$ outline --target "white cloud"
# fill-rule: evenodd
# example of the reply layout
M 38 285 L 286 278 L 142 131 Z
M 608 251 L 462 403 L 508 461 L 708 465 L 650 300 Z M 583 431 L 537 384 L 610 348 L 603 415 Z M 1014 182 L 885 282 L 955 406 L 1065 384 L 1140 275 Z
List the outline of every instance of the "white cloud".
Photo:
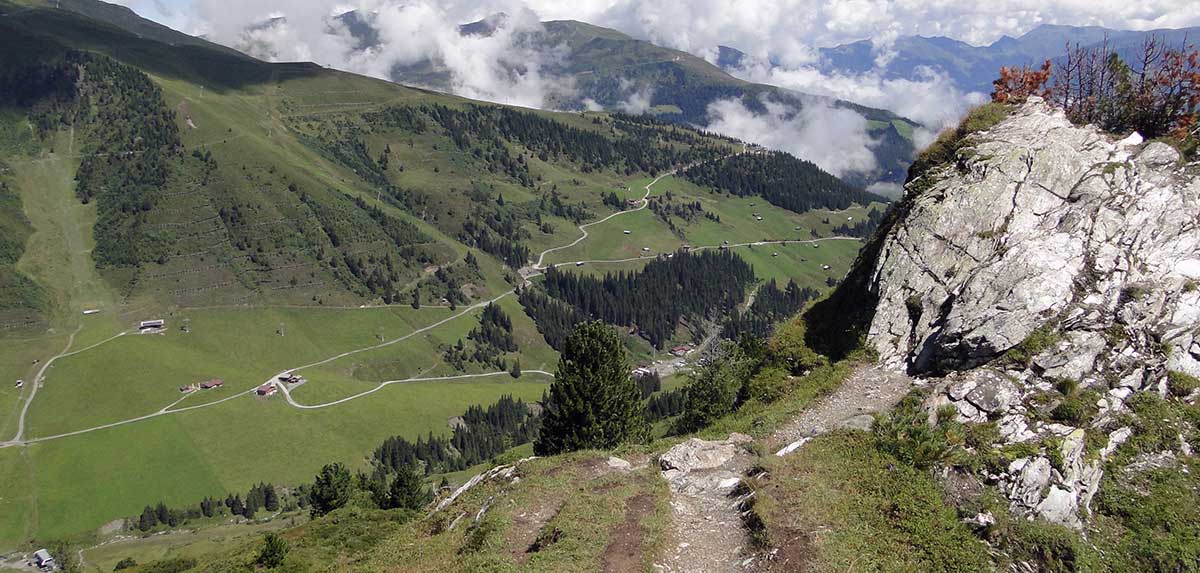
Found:
M 874 170 L 876 165 L 872 149 L 876 143 L 867 132 L 867 120 L 854 111 L 833 107 L 823 100 L 813 99 L 804 102 L 800 112 L 789 106 L 769 100 L 763 101 L 766 113 L 755 113 L 738 100 L 727 99 L 714 102 L 708 106 L 709 129 L 774 149 L 785 151 L 814 163 L 834 175 L 840 176 L 850 173 L 865 173 Z
M 620 78 L 619 85 L 621 92 L 629 94 L 626 98 L 616 104 L 616 108 L 620 111 L 634 115 L 643 114 L 650 110 L 654 91 L 652 87 L 648 86 L 636 86 L 633 81 L 626 78 Z
M 884 108 L 934 128 L 944 127 L 957 121 L 968 109 L 985 101 L 988 96 L 980 93 L 965 93 L 957 88 L 953 81 L 941 71 L 921 67 L 914 78 L 885 78 L 878 70 L 858 75 L 849 75 L 837 73 L 825 74 L 813 66 L 803 65 L 792 68 L 772 65 L 766 61 L 752 59 L 733 72 L 735 76 L 751 81 L 774 85 L 807 93 L 834 97 L 872 107 Z

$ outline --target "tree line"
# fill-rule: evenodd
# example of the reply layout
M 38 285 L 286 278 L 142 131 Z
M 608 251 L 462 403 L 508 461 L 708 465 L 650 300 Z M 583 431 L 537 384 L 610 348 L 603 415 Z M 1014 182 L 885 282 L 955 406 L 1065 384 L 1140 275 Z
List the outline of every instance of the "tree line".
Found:
M 531 441 L 536 435 L 539 422 L 538 409 L 506 394 L 489 407 L 471 406 L 456 423 L 451 436 L 447 438 L 430 434 L 425 438 L 418 437 L 415 443 L 400 436 L 389 437 L 374 451 L 372 458 L 377 465 L 389 471 L 394 471 L 402 467 L 417 467 L 426 475 L 459 471 L 490 459 L 510 448 Z
M 229 494 L 223 499 L 206 497 L 198 503 L 180 508 L 171 508 L 161 501 L 153 506 L 147 505 L 136 520 L 136 527 L 144 533 L 161 526 L 173 528 L 199 518 L 210 518 L 221 515 L 230 515 L 253 519 L 260 510 L 275 512 L 285 508 L 278 491 L 273 484 L 260 483 L 251 487 L 244 498 L 239 494 Z M 287 504 L 302 506 L 307 501 L 301 498 L 290 500 Z
M 684 318 L 713 318 L 731 310 L 743 300 L 746 288 L 754 281 L 753 269 L 740 257 L 725 251 L 702 251 L 697 253 L 679 252 L 670 257 L 661 257 L 647 264 L 641 271 L 631 272 L 606 273 L 602 278 L 563 271 L 551 266 L 545 273 L 543 286 L 548 296 L 567 304 L 575 313 L 558 305 L 541 304 L 530 314 L 538 322 L 539 328 L 543 333 L 580 316 L 598 319 L 610 324 L 633 327 L 654 346 L 661 349 L 671 339 L 680 320 Z M 524 300 L 537 301 L 526 295 Z
M 811 163 L 783 152 L 766 152 L 737 155 L 699 164 L 682 172 L 683 177 L 698 185 L 709 187 L 741 197 L 760 196 L 772 204 L 797 213 L 803 213 L 813 209 L 842 210 L 854 204 L 865 205 L 874 202 L 888 202 L 884 198 L 849 185 Z
M 464 371 L 466 362 L 474 362 L 485 366 L 489 365 L 499 370 L 506 370 L 510 367 L 503 355 L 519 350 L 513 335 L 512 319 L 498 306 L 492 302 L 485 307 L 479 318 L 479 324 L 468 333 L 467 337 L 473 344 L 470 350 L 461 338 L 456 343 L 445 350 L 443 359 L 457 370 Z
M 800 287 L 792 280 L 781 290 L 775 279 L 771 279 L 756 292 L 754 301 L 745 313 L 740 313 L 735 309 L 722 327 L 721 338 L 736 340 L 746 335 L 766 338 L 770 335 L 776 323 L 795 315 L 808 301 L 816 299 L 820 292 L 810 287 Z
M 85 141 L 83 158 L 75 175 L 77 197 L 86 204 L 96 200 L 97 214 L 94 235 L 97 242 L 93 255 L 99 265 L 122 266 L 157 260 L 165 254 L 165 240 L 146 229 L 146 215 L 161 198 L 161 190 L 178 166 L 180 139 L 173 112 L 167 107 L 159 87 L 141 71 L 99 54 L 70 50 L 53 60 L 25 62 L 8 70 L 0 79 L 0 101 L 29 109 L 28 117 L 41 136 L 60 128 L 73 125 L 79 132 L 80 140 Z

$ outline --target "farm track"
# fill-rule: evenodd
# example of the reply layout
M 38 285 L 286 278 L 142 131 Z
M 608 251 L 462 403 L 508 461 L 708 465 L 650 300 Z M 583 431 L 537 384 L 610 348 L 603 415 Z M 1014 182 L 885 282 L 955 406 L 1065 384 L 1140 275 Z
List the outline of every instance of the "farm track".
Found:
M 391 346 L 425 333 L 503 299 L 515 293 L 517 289 L 510 289 L 489 299 L 464 308 L 460 312 L 391 340 L 339 353 L 321 360 L 283 370 L 259 385 L 275 385 L 283 394 L 289 406 L 304 410 L 327 408 L 370 395 L 391 385 L 408 383 L 494 377 L 509 375 L 508 371 L 435 377 L 417 377 L 381 382 L 371 389 L 336 400 L 319 404 L 302 404 L 293 398 L 285 383 L 279 382 L 279 376 L 319 366 L 361 353 Z M 54 360 L 87 351 L 127 334 L 122 332 L 114 336 L 79 350 L 69 351 L 74 338 L 74 332 L 63 352 L 47 360 L 39 372 L 34 386 L 22 409 L 18 422 L 18 432 L 13 439 L 0 443 L 0 448 L 20 446 L 65 438 L 135 423 L 166 415 L 175 414 L 213 406 L 244 396 L 254 394 L 258 386 L 220 399 L 186 407 L 175 407 L 192 394 L 186 395 L 159 410 L 152 413 L 124 420 L 59 434 L 24 439 L 25 415 L 31 405 L 42 376 Z M 577 226 L 582 235 L 569 244 L 547 249 L 541 252 L 536 263 L 521 270 L 520 275 L 526 281 L 541 275 L 547 267 L 544 263 L 545 255 L 575 246 L 589 237 L 588 228 L 620 216 L 640 211 L 646 208 L 654 185 L 688 167 L 682 167 L 660 174 L 644 187 L 645 191 L 636 208 L 615 212 L 599 220 Z M 835 236 L 808 240 L 771 240 L 722 245 L 694 246 L 692 250 L 747 247 L 774 244 L 810 244 L 834 240 L 859 240 L 852 237 Z M 624 259 L 568 261 L 558 265 L 591 264 L 615 264 L 649 259 L 654 257 L 634 257 Z M 522 373 L 553 377 L 553 373 L 540 370 L 527 370 Z M 733 155 L 749 152 L 744 150 Z

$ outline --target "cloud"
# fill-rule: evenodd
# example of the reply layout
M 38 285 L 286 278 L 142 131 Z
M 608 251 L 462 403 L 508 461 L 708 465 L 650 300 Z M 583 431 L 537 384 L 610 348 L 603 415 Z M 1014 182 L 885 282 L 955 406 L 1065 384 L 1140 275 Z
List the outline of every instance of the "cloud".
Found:
M 450 91 L 466 97 L 527 107 L 543 108 L 573 92 L 573 79 L 548 72 L 563 58 L 562 50 L 537 44 L 533 39 L 542 27 L 537 15 L 519 2 L 495 2 L 480 4 L 454 1 L 418 0 L 402 3 L 386 0 L 362 0 L 336 5 L 312 1 L 288 2 L 280 12 L 277 0 L 195 0 L 196 25 L 210 38 L 272 61 L 308 61 L 388 80 L 396 66 L 425 66 L 448 73 Z M 361 41 L 337 16 L 352 10 L 378 32 L 378 42 L 364 48 Z M 508 15 L 495 21 L 495 27 L 486 34 L 461 35 L 458 25 L 498 13 Z
M 968 109 L 987 100 L 987 95 L 975 92 L 964 92 L 957 88 L 952 79 L 942 72 L 928 67 L 920 67 L 913 78 L 885 78 L 881 72 L 873 71 L 858 75 L 834 73 L 826 74 L 810 64 L 789 68 L 772 64 L 763 60 L 749 58 L 740 68 L 732 71 L 733 75 L 746 80 L 774 85 L 807 93 L 834 97 L 868 106 L 887 109 L 936 129 L 955 123 Z
M 616 108 L 620 111 L 631 114 L 638 115 L 646 113 L 650 110 L 654 91 L 651 86 L 636 86 L 633 81 L 626 78 L 620 78 L 619 82 L 620 92 L 629 94 L 626 98 L 616 104 Z
M 869 173 L 877 167 L 872 150 L 876 143 L 869 135 L 867 120 L 852 110 L 832 107 L 827 101 L 813 98 L 804 102 L 799 112 L 788 105 L 768 100 L 761 101 L 766 112 L 756 114 L 737 99 L 718 100 L 708 106 L 708 129 L 789 153 L 812 162 L 834 175 L 841 176 L 851 173 Z

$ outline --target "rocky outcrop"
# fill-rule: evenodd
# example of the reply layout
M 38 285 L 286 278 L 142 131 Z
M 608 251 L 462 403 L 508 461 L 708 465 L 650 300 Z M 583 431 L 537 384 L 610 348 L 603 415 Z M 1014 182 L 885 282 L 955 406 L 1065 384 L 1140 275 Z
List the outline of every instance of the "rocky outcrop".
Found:
M 931 410 L 950 406 L 960 423 L 994 423 L 1001 441 L 993 447 L 1023 452 L 1004 467 L 985 470 L 982 478 L 1007 496 L 1014 511 L 1080 529 L 1103 477 L 1103 464 L 1132 433 L 1123 423 L 1127 400 L 1140 391 L 1167 395 L 1167 371 L 1200 374 L 1200 166 L 1183 164 L 1176 150 L 1160 142 L 1145 143 L 1137 133 L 1119 140 L 1088 126 L 1076 126 L 1038 98 L 1031 98 L 992 128 L 965 136 L 954 163 L 931 168 L 908 184 L 909 195 L 852 276 L 859 298 L 876 302 L 866 330 L 866 343 L 878 352 L 882 366 L 932 378 Z M 1070 418 L 1072 425 L 1050 421 L 1052 408 L 1070 398 L 1075 412 L 1089 411 L 1085 419 Z M 1088 433 L 1098 433 L 1105 446 L 1087 451 Z M 1180 454 L 1189 454 L 1187 441 L 1181 441 Z
M 1200 376 L 1200 229 L 1200 183 L 1179 164 L 1179 154 L 1163 143 L 1142 144 L 1139 136 L 1116 141 L 1090 127 L 1078 127 L 1035 97 L 988 131 L 969 135 L 956 164 L 943 166 L 923 175 L 921 195 L 909 198 L 910 210 L 885 239 L 875 262 L 869 288 L 879 297 L 867 338 L 886 364 L 919 373 L 965 369 L 987 363 L 1051 325 L 1059 334 L 1033 362 L 1034 368 L 1055 378 L 1130 377 L 1129 384 L 1138 387 L 1156 376 L 1161 365 Z

